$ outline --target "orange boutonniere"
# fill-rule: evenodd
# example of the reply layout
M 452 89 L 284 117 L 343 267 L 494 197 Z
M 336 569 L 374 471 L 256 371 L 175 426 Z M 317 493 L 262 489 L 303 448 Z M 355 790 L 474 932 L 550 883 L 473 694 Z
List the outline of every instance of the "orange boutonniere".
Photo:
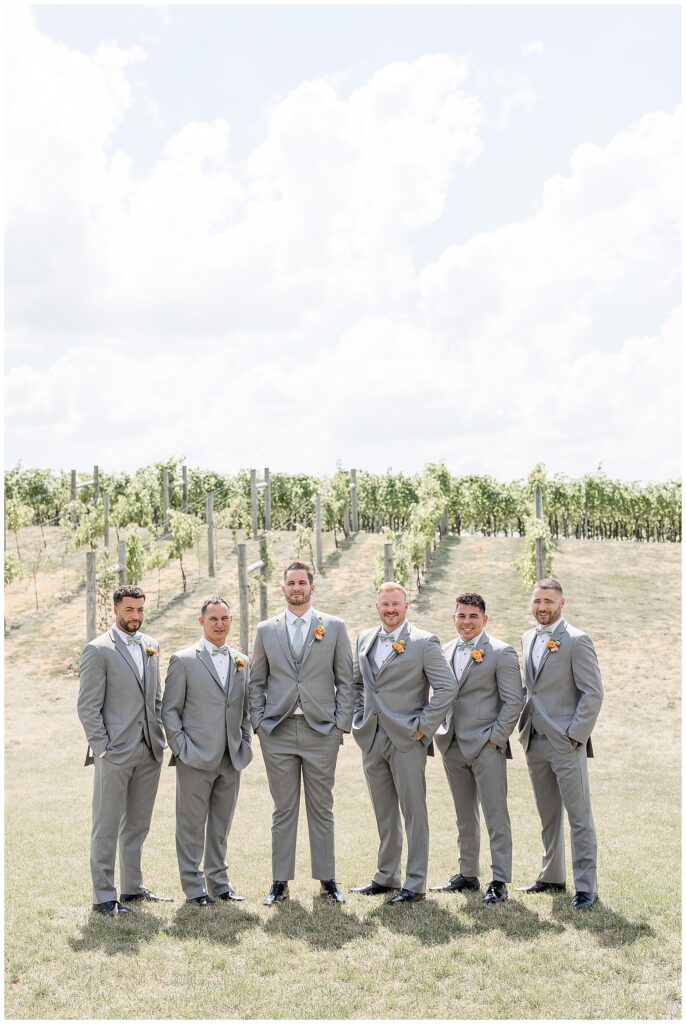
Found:
M 237 671 L 240 671 L 245 668 L 245 663 L 240 657 L 236 656 L 234 659 L 234 664 Z
M 319 625 L 314 628 L 313 633 L 315 640 L 320 641 L 324 638 L 325 634 L 325 629 L 323 625 Z
M 397 654 L 401 654 L 405 652 L 406 640 L 399 640 L 392 643 L 391 647 Z
M 471 651 L 471 657 L 475 662 L 479 663 L 483 660 L 485 651 L 481 649 L 475 649 Z
M 553 640 L 551 639 L 546 642 L 546 648 L 552 652 L 557 652 L 559 648 L 560 644 L 560 640 Z
M 145 649 L 146 650 L 146 654 L 149 658 L 158 656 L 159 651 L 151 645 L 147 645 Z

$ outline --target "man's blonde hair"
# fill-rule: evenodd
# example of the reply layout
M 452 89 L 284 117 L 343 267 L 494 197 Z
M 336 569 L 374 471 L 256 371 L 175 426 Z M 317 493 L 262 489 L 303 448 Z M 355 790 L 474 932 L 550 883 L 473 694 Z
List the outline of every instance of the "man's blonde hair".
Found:
M 383 593 L 396 590 L 401 591 L 404 595 L 407 602 L 408 596 L 406 589 L 399 583 L 392 581 L 387 581 L 380 585 L 377 591 L 377 595 Z

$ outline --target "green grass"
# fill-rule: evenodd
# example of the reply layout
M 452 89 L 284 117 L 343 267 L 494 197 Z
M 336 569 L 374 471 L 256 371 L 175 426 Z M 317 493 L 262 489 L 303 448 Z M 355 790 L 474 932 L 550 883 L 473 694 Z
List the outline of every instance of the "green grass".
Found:
M 680 1018 L 680 547 L 567 541 L 558 545 L 553 566 L 567 589 L 567 618 L 590 631 L 597 647 L 607 691 L 594 739 L 596 758 L 589 768 L 599 844 L 599 906 L 575 915 L 564 896 L 527 897 L 511 889 L 508 904 L 484 908 L 478 896 L 436 895 L 423 904 L 393 909 L 353 895 L 342 909 L 321 902 L 310 876 L 305 818 L 301 818 L 297 874 L 290 903 L 271 911 L 260 904 L 270 882 L 270 799 L 258 742 L 254 762 L 245 772 L 229 845 L 230 877 L 247 902 L 199 912 L 183 904 L 174 851 L 174 772 L 165 766 L 144 859 L 147 884 L 176 900 L 123 920 L 96 919 L 90 912 L 88 857 L 92 769 L 82 768 L 85 742 L 75 711 L 77 681 L 59 675 L 59 652 L 81 639 L 85 597 L 56 582 L 63 596 L 50 603 L 50 578 L 41 579 L 50 618 L 30 616 L 19 583 L 8 589 L 7 617 L 13 627 L 6 648 L 6 958 L 5 1015 L 10 1018 L 596 1018 Z M 411 619 L 450 639 L 453 598 L 461 589 L 480 589 L 488 599 L 492 633 L 515 643 L 529 621 L 527 596 L 511 567 L 523 548 L 517 539 L 449 538 L 437 551 L 431 578 L 411 609 Z M 357 747 L 346 737 L 336 781 L 337 877 L 345 888 L 367 882 L 374 873 L 377 837 Z M 364 534 L 347 543 L 319 581 L 316 605 L 346 618 L 353 636 L 372 620 L 374 560 L 383 538 Z M 192 566 L 190 597 L 171 603 L 176 580 L 170 568 L 161 610 L 150 628 L 162 641 L 162 669 L 172 651 L 196 636 L 198 596 L 216 587 L 235 597 L 234 564 L 227 541 L 221 543 L 217 582 L 210 584 L 199 565 Z M 523 755 L 516 742 L 508 776 L 514 841 L 514 885 L 532 882 L 541 863 L 539 826 Z M 430 884 L 438 884 L 458 869 L 454 814 L 439 756 L 429 760 L 427 778 L 431 829 Z M 289 556 L 289 536 L 276 538 L 277 563 Z M 482 880 L 489 880 L 486 836 L 482 842 Z M 279 607 L 277 581 L 271 586 L 270 609 Z

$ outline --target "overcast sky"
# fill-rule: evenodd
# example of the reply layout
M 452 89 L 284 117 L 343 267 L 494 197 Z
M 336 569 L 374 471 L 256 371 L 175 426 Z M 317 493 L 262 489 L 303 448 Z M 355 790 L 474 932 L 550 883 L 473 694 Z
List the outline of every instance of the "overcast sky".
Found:
M 412 471 L 442 458 L 454 473 L 480 472 L 506 479 L 523 476 L 540 460 L 552 471 L 579 475 L 597 468 L 624 479 L 663 479 L 680 474 L 680 8 L 676 6 L 280 6 L 97 6 L 11 6 L 6 14 L 6 463 L 41 467 L 120 470 L 176 455 L 195 465 L 227 471 L 250 466 L 318 473 L 344 466 Z

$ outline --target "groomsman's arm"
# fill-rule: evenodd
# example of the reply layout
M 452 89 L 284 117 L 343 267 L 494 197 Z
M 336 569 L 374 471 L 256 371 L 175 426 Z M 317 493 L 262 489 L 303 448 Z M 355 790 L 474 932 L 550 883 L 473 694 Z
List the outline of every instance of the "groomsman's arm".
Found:
M 431 698 L 421 711 L 417 731 L 423 734 L 422 741 L 426 746 L 430 744 L 435 732 L 444 721 L 447 713 L 458 692 L 458 683 L 446 660 L 437 637 L 432 635 L 424 644 L 423 669 L 432 690 Z
M 352 673 L 353 677 L 353 692 L 354 700 L 353 715 L 356 719 L 359 714 L 364 714 L 364 686 L 362 674 L 359 662 L 359 654 L 360 638 L 358 637 L 356 644 L 356 648 L 353 657 Z
M 335 697 L 336 701 L 335 724 L 339 730 L 346 733 L 351 732 L 354 702 L 353 661 L 350 640 L 345 623 L 341 622 L 335 645 L 333 666 L 335 682 Z
M 601 708 L 603 696 L 603 690 L 599 664 L 593 643 L 589 635 L 583 634 L 574 640 L 572 651 L 572 672 L 575 685 L 581 692 L 581 697 L 578 703 L 573 721 L 567 729 L 567 736 L 579 744 L 585 744 L 590 736 Z
M 252 656 L 249 669 L 249 711 L 253 728 L 256 732 L 264 715 L 269 666 L 261 634 L 260 626 L 258 626 L 255 635 Z
M 88 644 L 82 652 L 80 664 L 80 685 L 77 706 L 78 714 L 90 746 L 96 756 L 101 755 L 107 748 L 110 742 L 102 714 L 102 708 L 104 703 L 107 683 L 106 668 L 103 652 L 92 644 Z
M 245 670 L 246 676 L 246 682 L 244 690 L 243 713 L 241 724 L 241 730 L 243 741 L 251 743 L 252 735 L 252 728 L 249 711 L 249 694 L 250 672 L 250 667 L 246 664 Z
M 500 698 L 503 703 L 489 738 L 492 743 L 501 748 L 505 746 L 516 724 L 524 704 L 525 694 L 523 690 L 518 658 L 513 647 L 508 646 L 500 652 L 496 666 L 496 683 Z
M 164 695 L 162 701 L 162 722 L 165 729 L 168 742 L 173 754 L 178 758 L 183 746 L 183 726 L 181 717 L 185 703 L 187 686 L 186 671 L 183 662 L 176 655 L 172 655 L 169 664 L 165 681 Z
M 156 668 L 157 672 L 157 678 L 155 700 L 155 715 L 160 725 L 163 725 L 161 713 L 162 711 L 162 695 L 161 678 L 159 656 L 160 658 L 159 648 L 158 644 L 157 653 L 155 660 L 157 664 Z

